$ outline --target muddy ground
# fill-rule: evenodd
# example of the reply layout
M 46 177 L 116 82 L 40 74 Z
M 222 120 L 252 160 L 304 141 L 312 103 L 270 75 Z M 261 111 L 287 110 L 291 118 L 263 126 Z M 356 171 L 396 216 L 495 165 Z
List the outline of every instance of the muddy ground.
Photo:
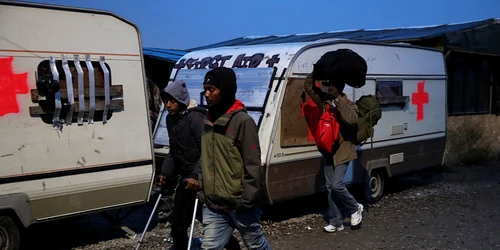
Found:
M 500 163 L 487 166 L 477 167 L 456 167 L 453 172 L 445 172 L 435 169 L 395 179 L 388 185 L 386 196 L 376 204 L 370 205 L 366 204 L 363 222 L 360 228 L 352 229 L 348 226 L 341 232 L 330 234 L 321 231 L 324 225 L 323 214 L 326 207 L 326 196 L 322 194 L 294 200 L 265 209 L 262 221 L 266 235 L 273 249 L 500 249 Z M 121 230 L 113 230 L 109 223 L 96 214 L 87 216 L 40 224 L 29 229 L 26 235 L 27 243 L 23 249 L 37 249 L 64 250 L 71 249 L 86 250 L 109 249 L 134 249 L 140 236 L 129 240 Z M 154 218 L 141 249 L 170 249 L 170 244 L 168 224 L 159 223 Z M 152 208 L 144 205 L 122 223 L 139 234 L 142 232 Z M 196 235 L 199 236 L 200 225 L 196 229 Z

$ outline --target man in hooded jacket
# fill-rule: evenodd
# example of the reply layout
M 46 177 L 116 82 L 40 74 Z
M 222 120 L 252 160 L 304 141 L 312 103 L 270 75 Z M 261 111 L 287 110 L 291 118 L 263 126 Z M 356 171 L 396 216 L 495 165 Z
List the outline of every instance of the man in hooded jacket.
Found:
M 206 110 L 200 107 L 190 107 L 190 97 L 184 81 L 176 81 L 169 84 L 160 95 L 165 104 L 168 114 L 166 118 L 167 128 L 169 136 L 169 153 L 164 162 L 160 176 L 160 185 L 164 185 L 166 181 L 170 179 L 174 176 L 180 176 L 176 190 L 174 200 L 174 205 L 171 217 L 171 237 L 172 235 L 175 250 L 185 250 L 188 246 L 187 230 L 190 225 L 194 211 L 195 200 L 198 187 L 198 175 L 200 171 L 201 139 Z M 226 249 L 240 249 L 238 241 L 232 236 L 231 240 L 226 247 Z M 202 221 L 201 213 L 197 213 L 198 220 Z
M 247 248 L 251 250 L 258 249 L 258 250 L 271 249 L 263 233 L 259 220 L 261 215 L 261 183 L 262 179 L 261 160 L 261 154 L 257 127 L 252 117 L 247 114 L 244 104 L 236 98 L 236 75 L 232 69 L 222 67 L 213 69 L 206 74 L 204 82 L 205 97 L 209 108 L 202 138 L 202 147 L 200 184 L 201 190 L 200 197 L 204 203 L 203 210 L 203 223 L 204 227 L 202 248 L 220 250 L 229 239 L 234 229 L 239 231 Z

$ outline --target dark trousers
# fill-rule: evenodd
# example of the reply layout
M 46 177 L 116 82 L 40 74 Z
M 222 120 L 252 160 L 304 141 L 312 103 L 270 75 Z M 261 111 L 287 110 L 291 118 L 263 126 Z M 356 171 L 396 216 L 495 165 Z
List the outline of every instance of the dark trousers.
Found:
M 174 199 L 174 205 L 173 210 L 171 216 L 171 237 L 172 235 L 175 250 L 187 250 L 188 244 L 188 229 L 191 225 L 195 202 L 196 196 L 196 192 L 189 190 L 187 190 L 183 187 L 180 184 L 177 188 Z M 228 250 L 237 250 L 241 249 L 238 240 L 232 234 L 229 242 L 224 246 Z M 201 204 L 198 207 L 196 215 L 196 219 L 202 222 L 202 209 Z

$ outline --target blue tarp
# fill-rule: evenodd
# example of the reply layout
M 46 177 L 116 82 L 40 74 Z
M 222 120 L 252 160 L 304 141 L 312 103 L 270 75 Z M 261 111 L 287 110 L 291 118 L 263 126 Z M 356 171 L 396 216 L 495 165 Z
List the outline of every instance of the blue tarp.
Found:
M 148 56 L 156 58 L 170 62 L 175 63 L 184 55 L 189 52 L 187 51 L 180 50 L 166 49 L 154 48 L 146 47 L 148 48 L 143 48 L 143 52 L 144 56 Z
M 272 44 L 286 43 L 307 42 L 317 41 L 322 39 L 339 38 L 367 41 L 398 42 L 407 42 L 425 39 L 430 39 L 468 30 L 495 23 L 496 19 L 492 18 L 483 20 L 464 23 L 437 25 L 433 26 L 409 28 L 384 29 L 376 30 L 358 30 L 331 32 L 327 32 L 315 34 L 295 34 L 283 36 L 276 36 L 242 37 L 190 49 L 191 50 L 199 50 L 227 46 L 253 45 Z

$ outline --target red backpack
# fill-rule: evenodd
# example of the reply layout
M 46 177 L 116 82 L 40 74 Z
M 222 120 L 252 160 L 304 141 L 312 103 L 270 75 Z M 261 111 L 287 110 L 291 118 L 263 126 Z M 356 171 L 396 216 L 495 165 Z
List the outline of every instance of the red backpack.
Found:
M 331 110 L 331 106 L 328 104 L 326 104 L 325 109 L 318 123 L 318 127 L 316 131 L 315 137 L 316 145 L 321 149 L 331 154 L 333 147 L 334 143 L 338 140 L 340 127 L 339 122 L 338 122 L 340 118 L 339 113 L 337 109 Z

